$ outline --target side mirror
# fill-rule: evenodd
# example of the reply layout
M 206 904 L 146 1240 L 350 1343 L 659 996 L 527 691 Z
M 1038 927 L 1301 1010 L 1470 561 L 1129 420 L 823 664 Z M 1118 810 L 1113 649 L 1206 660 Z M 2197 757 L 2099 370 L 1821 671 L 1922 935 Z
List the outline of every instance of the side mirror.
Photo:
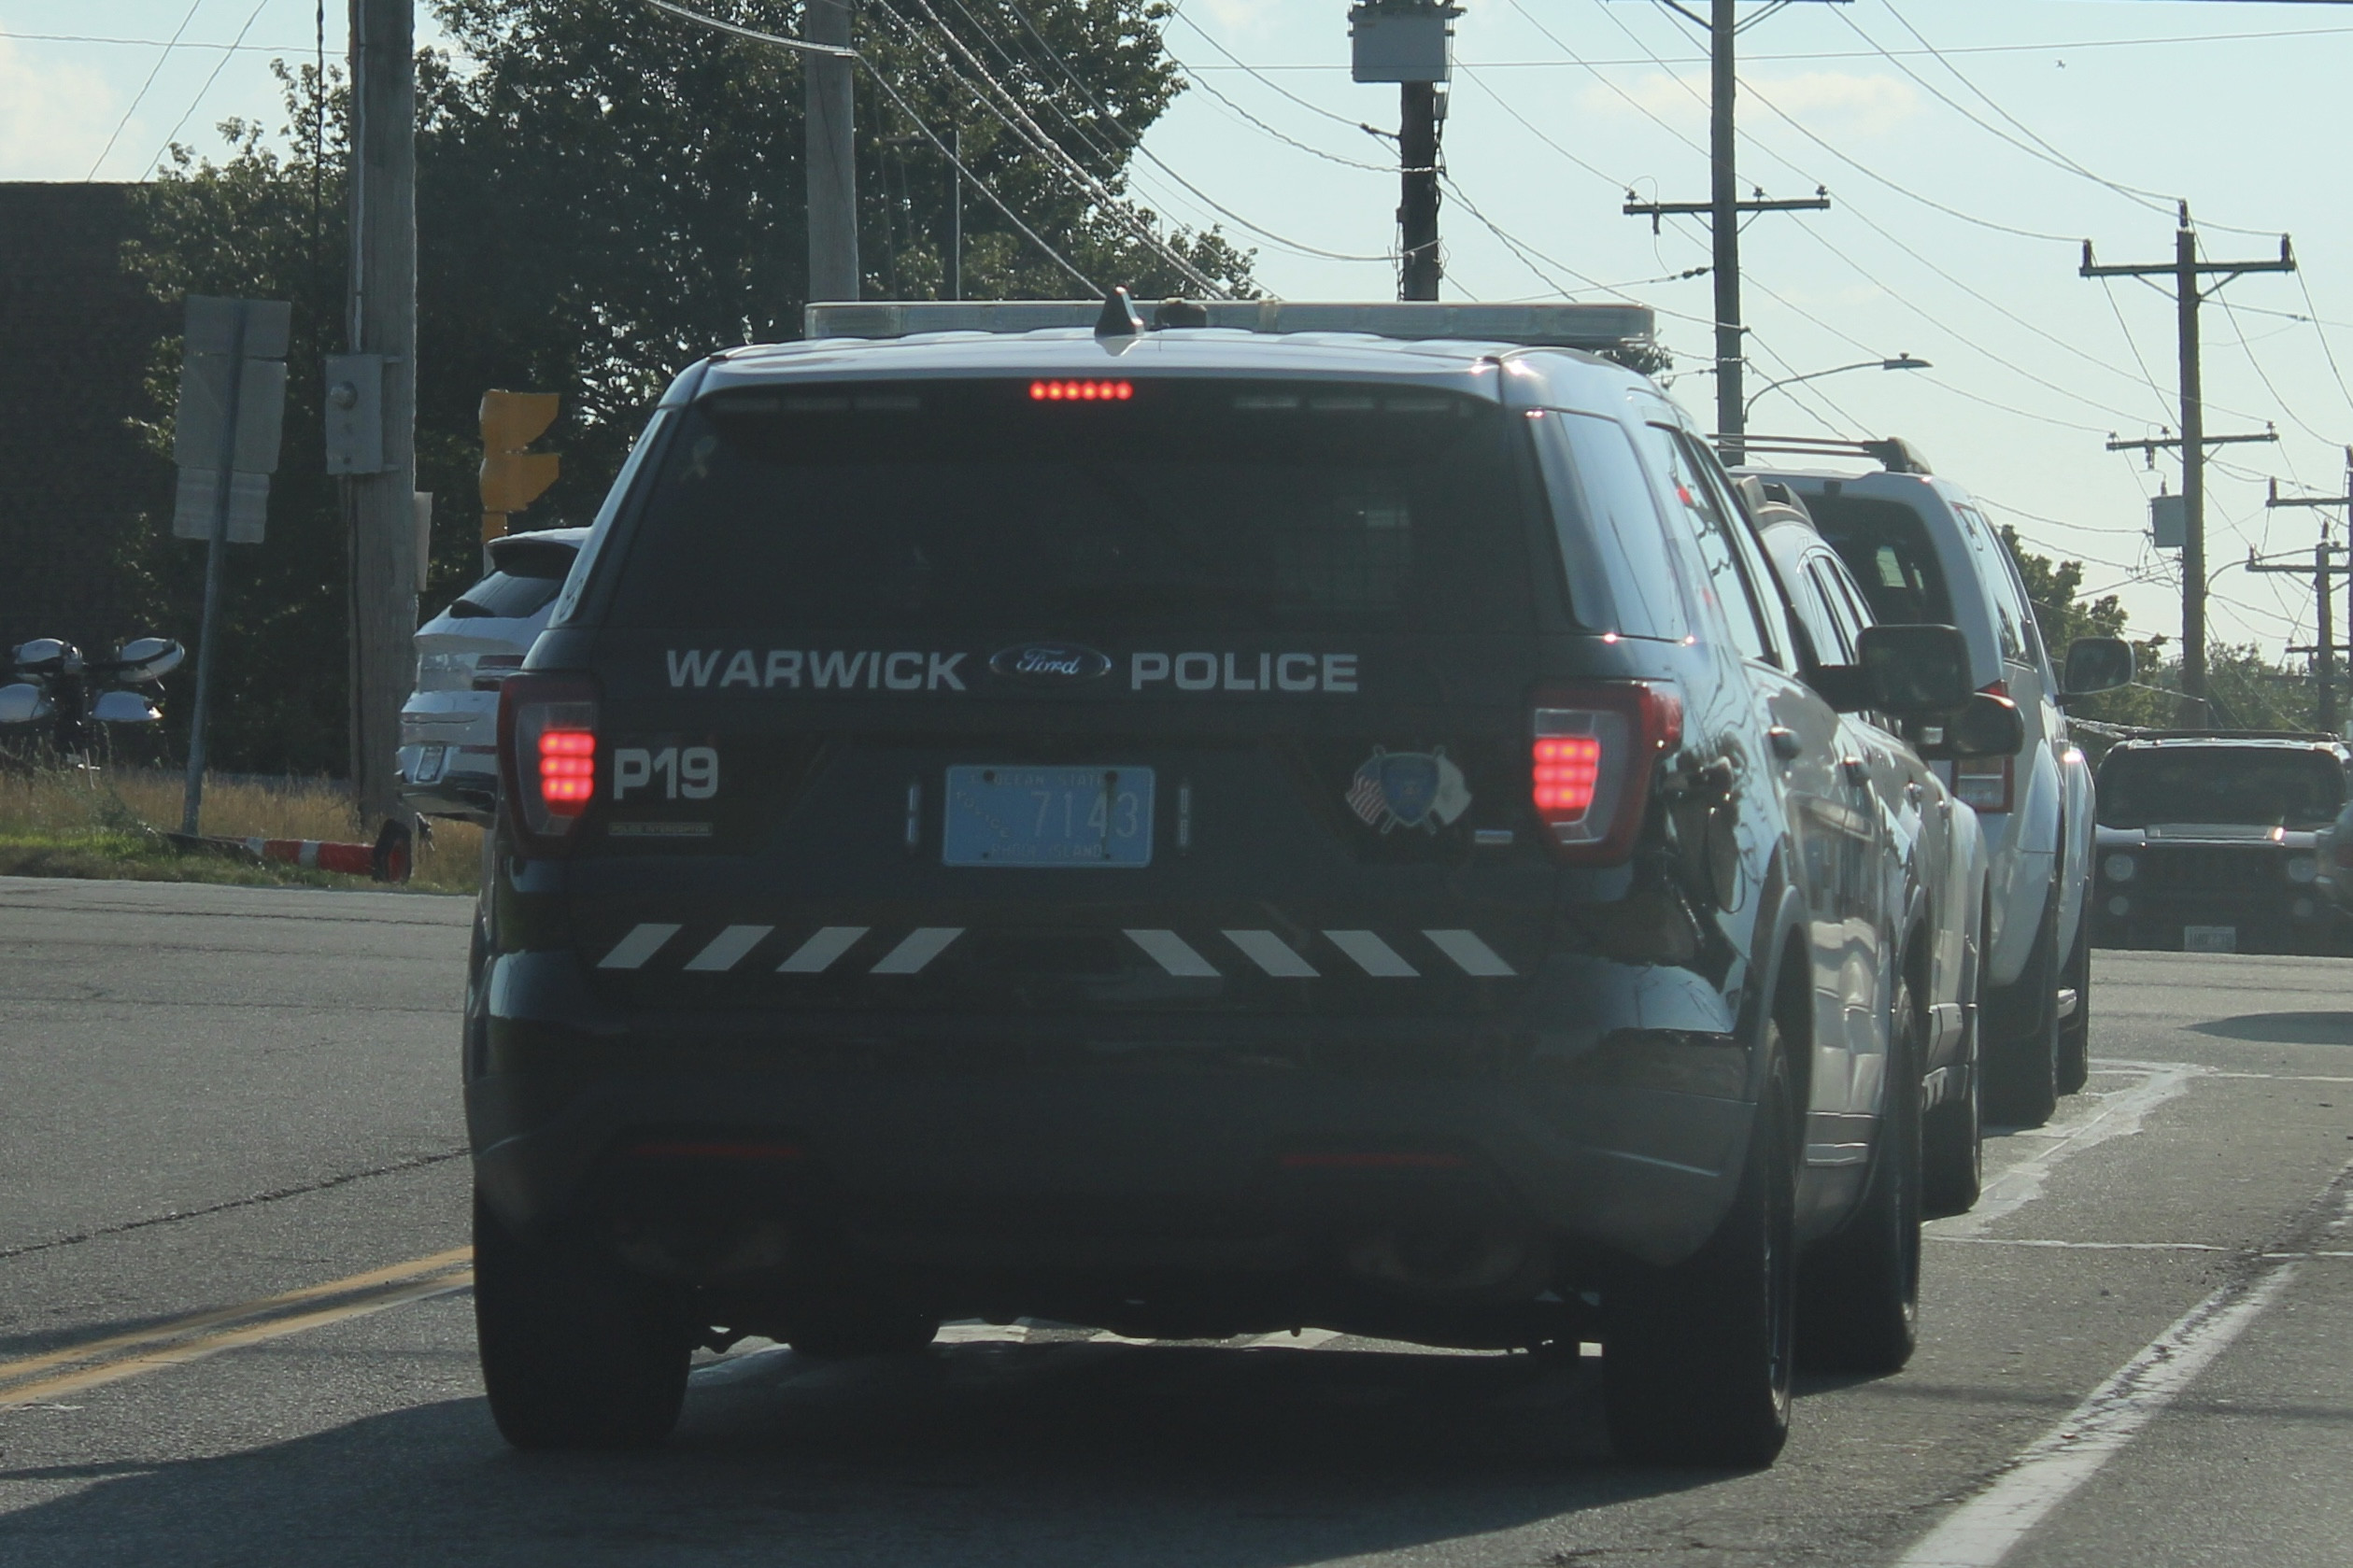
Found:
M 114 689 L 102 693 L 92 705 L 92 717 L 108 723 L 144 723 L 157 721 L 163 715 L 153 703 L 141 694 L 124 689 Z
M 2136 674 L 2136 661 L 2133 646 L 2119 638 L 2093 637 L 2075 640 L 2066 650 L 2061 688 L 2064 697 L 2083 696 L 2128 685 Z
M 1973 694 L 1965 704 L 1937 724 L 1920 727 L 1916 746 L 1923 758 L 1937 759 L 2016 756 L 2026 742 L 2025 722 L 2016 703 L 2006 697 L 1982 692 Z
M 1941 625 L 1884 625 L 1866 628 L 1859 639 L 1858 658 L 1869 693 L 1867 706 L 1899 717 L 1916 717 L 1944 713 L 1960 707 L 1973 696 L 1966 640 L 1957 628 Z
M 144 637 L 124 644 L 118 653 L 119 674 L 122 679 L 140 683 L 152 682 L 178 668 L 185 658 L 185 649 L 175 641 L 158 637 Z
M 72 650 L 69 645 L 55 638 L 39 638 L 19 644 L 12 652 L 12 660 L 19 669 L 27 672 L 52 672 L 63 669 Z
M 0 688 L 0 725 L 12 725 L 36 722 L 51 716 L 54 709 L 40 688 L 29 683 L 16 683 Z

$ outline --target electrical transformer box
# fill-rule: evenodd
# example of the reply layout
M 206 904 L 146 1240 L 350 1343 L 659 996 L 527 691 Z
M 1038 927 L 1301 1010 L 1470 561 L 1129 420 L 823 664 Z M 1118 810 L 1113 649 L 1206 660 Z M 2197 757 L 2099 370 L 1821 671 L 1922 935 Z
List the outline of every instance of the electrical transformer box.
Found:
M 1350 8 L 1353 79 L 1357 82 L 1437 83 L 1451 80 L 1454 19 L 1462 14 L 1462 7 L 1419 0 L 1369 0 Z

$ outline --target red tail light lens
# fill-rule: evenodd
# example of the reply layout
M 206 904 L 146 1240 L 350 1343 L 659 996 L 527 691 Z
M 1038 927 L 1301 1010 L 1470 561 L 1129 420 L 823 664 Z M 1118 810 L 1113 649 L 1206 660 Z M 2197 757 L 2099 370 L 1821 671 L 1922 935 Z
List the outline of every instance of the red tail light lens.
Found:
M 1627 857 L 1641 825 L 1657 760 L 1681 742 L 1682 703 L 1671 685 L 1631 681 L 1565 688 L 1540 694 L 1532 711 L 1530 801 L 1544 827 L 1545 841 L 1559 858 L 1580 864 L 1612 864 Z
M 521 673 L 510 676 L 501 685 L 499 716 L 502 779 L 509 817 L 528 849 L 546 852 L 565 840 L 597 793 L 599 692 L 594 681 L 582 676 Z

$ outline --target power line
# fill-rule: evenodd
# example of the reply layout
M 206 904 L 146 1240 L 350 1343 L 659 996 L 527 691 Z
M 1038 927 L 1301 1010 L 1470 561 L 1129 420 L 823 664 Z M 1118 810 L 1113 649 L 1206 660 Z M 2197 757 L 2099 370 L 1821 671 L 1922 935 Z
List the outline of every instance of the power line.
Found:
M 157 59 L 145 80 L 86 175 L 84 183 L 90 183 L 135 114 L 203 4 L 205 0 L 191 0 L 191 4 L 170 40 L 162 45 L 163 52 Z
M 159 163 L 189 120 L 193 114 L 227 65 L 234 57 L 234 51 L 222 51 L 220 60 L 156 151 L 148 162 L 146 167 L 152 168 Z M 237 34 L 234 42 L 241 43 L 269 0 L 256 0 L 255 6 Z
M 857 52 L 747 28 L 697 12 L 666 0 L 644 0 L 645 4 L 677 18 L 733 36 L 801 53 L 845 55 L 868 67 L 868 76 L 901 113 L 962 177 L 970 182 L 1018 232 L 1093 295 L 1105 291 L 1027 224 L 982 177 L 970 169 L 907 102 L 886 78 Z

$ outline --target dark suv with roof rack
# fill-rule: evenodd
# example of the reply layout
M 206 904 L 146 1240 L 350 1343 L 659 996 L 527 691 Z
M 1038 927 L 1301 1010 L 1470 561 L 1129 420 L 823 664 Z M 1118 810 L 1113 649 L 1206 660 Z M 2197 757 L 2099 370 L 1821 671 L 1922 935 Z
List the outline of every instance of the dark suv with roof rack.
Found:
M 1911 1352 L 1917 1282 L 1921 1033 L 1931 901 L 1836 742 L 1843 709 L 1957 715 L 1953 731 L 2015 744 L 2007 704 L 1969 695 L 1963 642 L 1949 627 L 1872 628 L 1852 664 L 1802 673 L 1772 570 L 1729 484 L 1684 417 L 1641 376 L 1576 350 L 1447 340 L 1456 306 L 1209 306 L 1210 326 L 1143 333 L 1117 300 L 1101 325 L 990 336 L 964 332 L 986 307 L 895 305 L 900 341 L 814 340 L 715 355 L 676 379 L 620 476 L 525 671 L 502 687 L 503 798 L 468 996 L 464 1065 L 476 1181 L 476 1302 L 486 1383 L 502 1430 L 527 1447 L 651 1442 L 675 1419 L 689 1346 L 764 1334 L 812 1355 L 919 1350 L 944 1319 L 1040 1316 L 1144 1336 L 1216 1336 L 1308 1325 L 1461 1347 L 1603 1344 L 1609 1420 L 1623 1452 L 1674 1462 L 1766 1463 L 1783 1440 L 1793 1362 L 1887 1371 Z
M 2198 731 L 2139 734 L 2112 746 L 2100 762 L 2096 930 L 2102 945 L 2200 952 L 2342 952 L 2347 918 L 2332 896 L 2320 841 L 2346 805 L 2353 749 L 2329 736 L 2296 733 Z

